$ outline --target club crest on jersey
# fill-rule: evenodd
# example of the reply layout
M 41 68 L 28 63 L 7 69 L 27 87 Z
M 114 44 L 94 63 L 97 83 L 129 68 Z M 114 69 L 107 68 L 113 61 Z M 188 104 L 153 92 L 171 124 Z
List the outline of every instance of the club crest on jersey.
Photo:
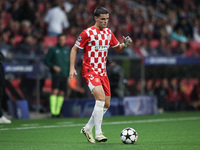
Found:
M 100 79 L 99 78 L 95 78 L 95 82 L 100 82 Z
M 81 41 L 82 39 L 82 37 L 80 35 L 77 39 L 77 41 Z

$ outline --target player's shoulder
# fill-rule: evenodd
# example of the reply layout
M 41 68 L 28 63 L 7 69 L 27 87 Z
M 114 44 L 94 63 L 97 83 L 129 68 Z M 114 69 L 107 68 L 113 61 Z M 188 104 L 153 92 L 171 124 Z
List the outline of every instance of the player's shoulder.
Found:
M 96 27 L 92 26 L 87 28 L 80 33 L 83 35 L 85 35 L 89 37 L 93 32 L 92 31 L 96 29 L 94 28 Z
M 87 32 L 97 29 L 93 26 L 89 27 L 84 30 L 87 34 Z
M 49 48 L 51 49 L 48 50 L 54 51 L 58 48 L 57 45 L 58 44 L 55 45 Z

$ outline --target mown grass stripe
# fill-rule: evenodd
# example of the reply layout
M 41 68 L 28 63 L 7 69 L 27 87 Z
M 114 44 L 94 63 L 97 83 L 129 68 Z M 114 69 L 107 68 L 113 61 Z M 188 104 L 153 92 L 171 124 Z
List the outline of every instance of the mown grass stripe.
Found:
M 147 123 L 162 122 L 179 121 L 184 121 L 195 120 L 199 120 L 200 118 L 200 117 L 185 117 L 181 118 L 172 118 L 156 119 L 140 120 L 127 121 L 123 121 L 109 122 L 104 122 L 103 125 L 112 125 L 125 124 L 142 123 Z M 83 126 L 86 124 L 66 124 L 68 125 L 64 124 L 66 125 L 52 125 L 40 126 L 36 126 L 22 127 L 8 128 L 4 128 L 0 129 L 0 131 L 16 130 L 20 130 L 37 129 L 43 129 L 52 128 L 69 127 Z

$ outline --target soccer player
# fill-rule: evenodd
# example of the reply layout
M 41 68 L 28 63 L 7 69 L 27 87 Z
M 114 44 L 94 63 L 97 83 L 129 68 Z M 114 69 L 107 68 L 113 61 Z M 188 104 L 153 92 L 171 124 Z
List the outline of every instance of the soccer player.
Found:
M 103 116 L 109 107 L 110 103 L 111 96 L 109 80 L 107 76 L 106 69 L 106 63 L 108 50 L 110 46 L 118 52 L 122 52 L 132 41 L 130 36 L 124 37 L 124 42 L 120 44 L 118 40 L 117 40 L 112 32 L 107 26 L 109 18 L 109 14 L 105 7 L 100 7 L 95 9 L 94 13 L 95 25 L 86 29 L 80 34 L 71 50 L 70 59 L 70 68 L 69 81 L 71 81 L 74 75 L 78 75 L 75 69 L 75 61 L 78 48 L 79 49 L 83 49 L 84 52 L 83 57 L 83 64 L 82 75 L 89 88 L 93 95 L 96 101 L 92 115 L 85 127 L 82 128 L 81 131 L 86 137 L 89 142 L 94 143 L 96 139 L 97 142 L 103 142 L 107 141 L 107 137 L 103 135 L 101 127 Z M 95 125 L 95 140 L 92 135 L 92 130 Z
M 64 99 L 64 95 L 66 90 L 66 84 L 69 73 L 70 63 L 70 53 L 69 49 L 65 46 L 66 42 L 66 35 L 64 34 L 59 34 L 57 38 L 58 40 L 58 44 L 55 46 L 49 49 L 49 50 L 45 58 L 45 64 L 50 68 L 52 76 L 52 94 L 50 97 L 50 106 L 52 117 L 55 117 L 59 116 Z

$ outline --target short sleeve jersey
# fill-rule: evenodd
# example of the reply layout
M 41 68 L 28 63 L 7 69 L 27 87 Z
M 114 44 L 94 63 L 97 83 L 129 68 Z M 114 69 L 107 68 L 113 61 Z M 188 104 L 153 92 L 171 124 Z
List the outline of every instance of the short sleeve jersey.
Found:
M 119 45 L 119 41 L 116 38 L 112 32 L 109 28 L 105 28 L 101 30 L 93 26 L 89 28 L 88 28 L 81 33 L 77 39 L 75 44 L 78 48 L 83 49 L 83 71 L 86 70 L 91 69 L 97 74 L 101 76 L 106 76 L 106 65 L 108 50 L 110 46 L 113 48 L 118 46 Z

